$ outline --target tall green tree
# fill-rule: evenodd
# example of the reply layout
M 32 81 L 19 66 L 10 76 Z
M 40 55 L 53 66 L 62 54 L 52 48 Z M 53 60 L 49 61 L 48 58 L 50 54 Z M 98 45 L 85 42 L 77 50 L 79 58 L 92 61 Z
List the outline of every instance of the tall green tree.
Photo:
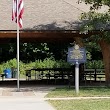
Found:
M 82 2 L 83 1 L 87 4 L 91 4 L 90 7 L 90 11 L 87 13 L 82 13 L 81 18 L 83 21 L 83 23 L 81 29 L 82 29 L 84 33 L 85 32 L 87 33 L 91 31 L 95 35 L 90 36 L 89 39 L 90 39 L 97 42 L 100 45 L 103 57 L 104 64 L 105 68 L 106 84 L 109 85 L 110 85 L 110 30 L 109 32 L 110 26 L 110 0 L 78 0 Z M 97 9 L 98 11 L 98 9 L 103 7 L 103 5 L 106 5 L 107 9 L 106 13 L 100 13 L 96 12 Z

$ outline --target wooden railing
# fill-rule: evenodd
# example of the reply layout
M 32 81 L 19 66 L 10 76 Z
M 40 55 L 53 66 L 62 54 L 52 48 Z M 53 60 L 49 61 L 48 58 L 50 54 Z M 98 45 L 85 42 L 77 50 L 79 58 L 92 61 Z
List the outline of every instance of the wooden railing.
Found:
M 70 77 L 73 77 L 74 80 L 75 73 L 75 69 L 73 68 L 32 68 L 34 69 L 26 70 L 26 76 L 28 80 L 31 79 L 32 73 L 33 70 L 34 72 L 35 80 L 39 79 L 40 77 L 40 79 L 47 78 L 48 80 L 53 79 L 57 79 L 59 78 L 63 80 L 64 79 L 68 79 L 69 81 Z M 87 80 L 94 81 L 98 81 L 105 80 L 105 74 L 104 69 L 84 69 L 84 70 L 83 74 L 80 74 L 80 80 L 87 81 Z
M 41 79 L 45 77 L 48 79 L 55 78 L 53 79 L 60 78 L 61 78 L 63 81 L 64 77 L 68 77 L 72 75 L 74 75 L 74 69 L 70 68 L 33 68 L 35 69 L 26 70 L 26 76 L 29 77 L 28 80 L 31 76 L 32 71 L 34 71 L 35 79 L 35 81 L 38 77 L 39 74 L 42 78 Z
M 85 69 L 84 71 L 84 75 L 87 80 L 88 75 L 89 76 L 91 77 L 89 78 L 94 78 L 94 81 L 98 81 L 96 80 L 98 79 L 102 80 L 100 79 L 105 78 L 105 70 L 103 69 Z

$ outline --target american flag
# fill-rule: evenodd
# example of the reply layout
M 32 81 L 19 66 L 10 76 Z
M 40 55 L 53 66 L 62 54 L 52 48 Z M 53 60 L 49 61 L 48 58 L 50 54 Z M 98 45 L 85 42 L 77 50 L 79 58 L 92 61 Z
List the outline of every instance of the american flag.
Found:
M 24 11 L 24 5 L 23 0 L 18 0 L 18 6 L 17 4 L 17 0 L 13 0 L 12 14 L 12 21 L 15 21 L 17 24 L 17 7 L 18 9 L 18 23 L 20 28 L 24 27 L 23 26 L 22 20 L 22 16 Z

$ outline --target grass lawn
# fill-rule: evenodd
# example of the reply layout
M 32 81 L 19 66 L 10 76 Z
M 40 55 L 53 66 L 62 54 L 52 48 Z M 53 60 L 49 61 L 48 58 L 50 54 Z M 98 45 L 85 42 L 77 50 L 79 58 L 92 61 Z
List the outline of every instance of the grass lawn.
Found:
M 61 88 L 57 88 L 52 91 L 48 92 L 50 93 L 45 96 L 48 97 L 53 97 L 51 98 L 56 97 L 77 97 L 75 96 L 80 97 L 91 97 L 98 96 L 101 97 L 99 96 L 103 97 L 101 96 L 105 97 L 110 96 L 110 88 L 108 87 L 80 87 L 78 96 L 75 92 L 75 89 L 74 88 L 70 88 L 70 89 L 67 87 L 63 87 Z
M 57 110 L 110 110 L 110 99 L 96 99 L 92 100 L 94 99 L 88 99 L 90 100 L 84 99 L 86 100 L 56 100 L 58 101 L 54 100 L 49 100 L 49 101 L 56 109 Z

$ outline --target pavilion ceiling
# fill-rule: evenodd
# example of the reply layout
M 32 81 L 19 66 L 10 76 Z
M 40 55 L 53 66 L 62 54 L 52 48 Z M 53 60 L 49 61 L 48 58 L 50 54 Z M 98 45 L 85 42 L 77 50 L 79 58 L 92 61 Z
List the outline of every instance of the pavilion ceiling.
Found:
M 74 37 L 84 37 L 89 36 L 84 34 L 79 34 L 79 31 L 62 31 L 64 30 L 56 31 L 57 30 L 53 31 L 52 30 L 50 31 L 43 31 L 45 30 L 41 31 L 42 30 L 38 31 L 32 30 L 27 31 L 29 30 L 24 31 L 26 30 L 21 30 L 19 35 L 20 37 L 20 42 L 72 42 L 74 41 Z M 0 31 L 0 43 L 15 42 L 16 42 L 17 35 L 17 31 L 16 30 L 10 31 L 6 30 L 8 31 L 4 30 L 6 31 Z

